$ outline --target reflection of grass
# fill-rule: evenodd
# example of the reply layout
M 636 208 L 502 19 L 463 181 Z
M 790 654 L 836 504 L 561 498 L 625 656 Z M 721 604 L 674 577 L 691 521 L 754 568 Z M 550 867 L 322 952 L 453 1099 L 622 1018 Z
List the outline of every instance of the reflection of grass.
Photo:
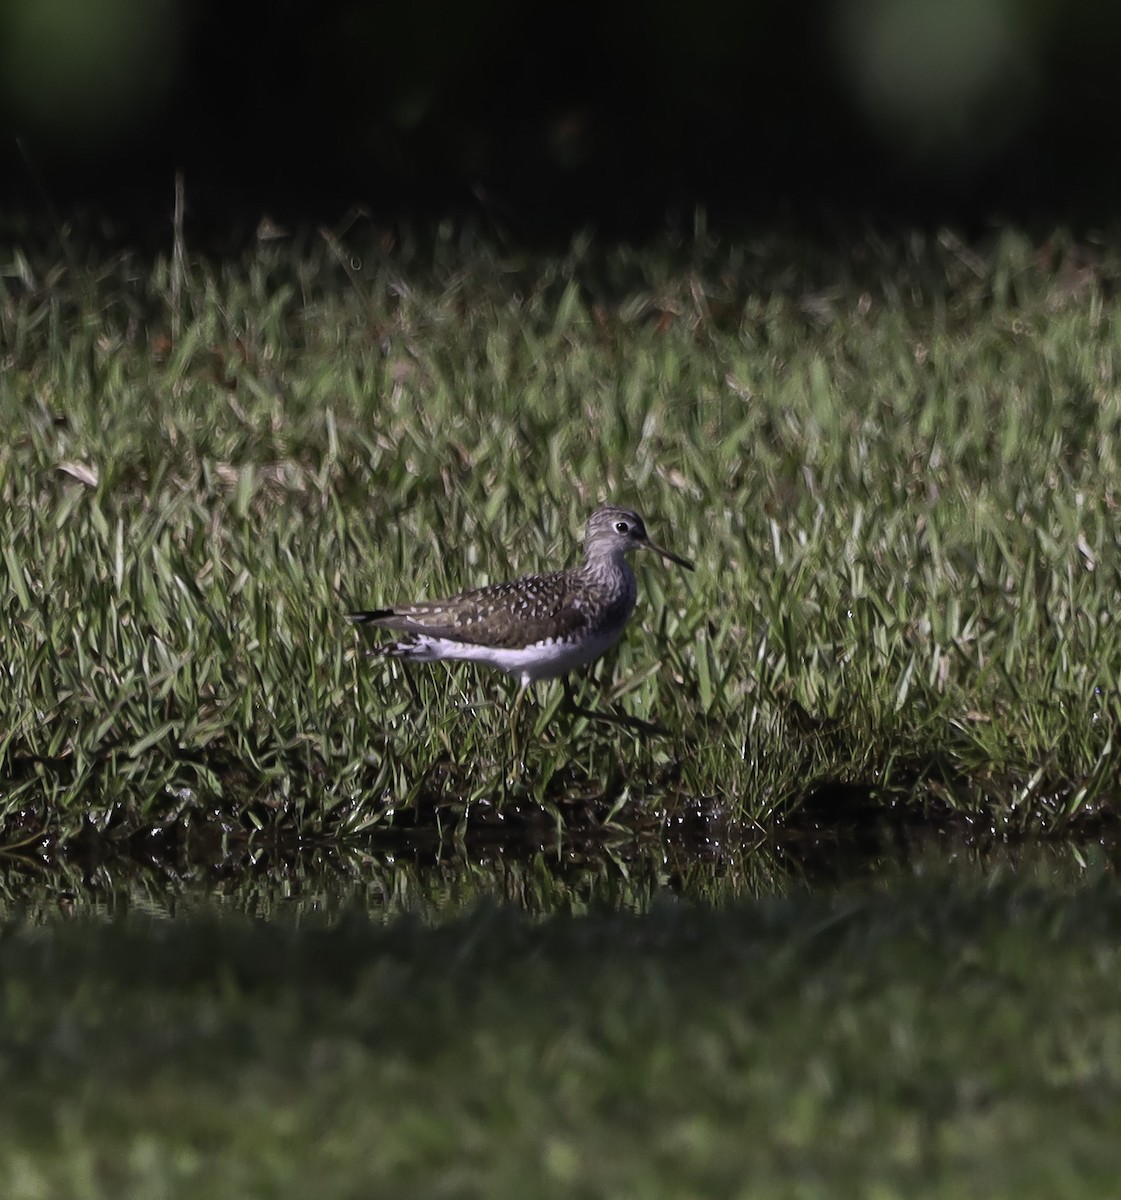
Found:
M 1054 887 L 1077 885 L 1107 861 L 1100 845 L 1068 839 L 982 842 L 925 830 L 915 837 L 893 829 L 876 838 L 864 829 L 859 839 L 795 839 L 779 845 L 726 845 L 639 839 L 613 843 L 566 838 L 533 848 L 523 838 L 476 840 L 470 849 L 412 835 L 392 850 L 332 849 L 286 854 L 279 848 L 213 862 L 198 854 L 171 860 L 105 855 L 40 862 L 13 856 L 0 856 L 0 919 L 48 923 L 59 915 L 113 919 L 136 915 L 172 918 L 213 911 L 264 919 L 332 921 L 356 910 L 387 921 L 405 914 L 440 923 L 482 905 L 508 905 L 530 914 L 644 913 L 669 899 L 720 907 L 744 901 L 812 890 L 823 894 L 870 879 L 887 885 L 942 869 L 951 860 L 964 878 L 977 879 L 1007 872 Z
M 897 888 L 740 904 L 721 911 L 663 903 L 646 916 L 596 914 L 534 921 L 491 907 L 432 929 L 406 919 L 379 928 L 362 915 L 265 923 L 200 915 L 178 921 L 58 922 L 43 928 L 8 926 L 0 940 L 0 1019 L 8 1084 L 0 1096 L 0 1173 L 6 1197 L 83 1196 L 622 1195 L 874 1195 L 1097 1196 L 1110 1194 L 1121 1171 L 1121 1012 L 1121 896 L 1112 882 L 1078 891 L 937 880 Z
M 581 846 L 569 839 L 533 849 L 521 838 L 508 843 L 489 839 L 469 853 L 464 846 L 419 845 L 416 837 L 392 851 L 325 850 L 292 855 L 260 852 L 251 863 L 241 854 L 216 863 L 198 855 L 163 862 L 122 856 L 43 863 L 13 856 L 0 856 L 0 920 L 17 917 L 39 923 L 61 914 L 115 919 L 133 914 L 174 917 L 215 909 L 265 919 L 333 919 L 356 910 L 388 920 L 406 913 L 441 922 L 481 904 L 508 904 L 530 913 L 644 912 L 665 895 L 717 904 L 782 892 L 814 882 L 804 862 L 783 862 L 766 846 L 703 847 L 639 840 L 611 845 L 598 840 Z M 883 860 L 837 853 L 834 846 L 829 865 L 849 877 L 866 869 L 884 873 Z
M 874 803 L 944 802 L 1016 826 L 1053 825 L 1097 809 L 1116 783 L 1119 568 L 1114 502 L 1121 484 L 1117 256 L 1054 244 L 1038 252 L 1010 233 L 980 257 L 953 242 L 863 243 L 843 258 L 811 260 L 789 244 L 732 248 L 701 242 L 687 252 L 577 249 L 553 259 L 439 245 L 425 262 L 407 245 L 354 241 L 347 272 L 327 249 L 261 248 L 235 264 L 193 266 L 172 321 L 166 264 L 31 262 L 12 254 L 0 302 L 6 368 L 0 374 L 0 551 L 4 564 L 0 760 L 5 836 L 149 827 L 286 830 L 329 840 L 416 821 L 449 832 L 471 826 L 670 828 L 733 819 L 766 829 L 812 794 L 827 818 L 832 795 L 871 795 Z M 556 714 L 557 688 L 524 709 L 530 760 L 508 784 L 507 685 L 470 668 L 414 670 L 415 701 L 398 664 L 364 656 L 367 641 L 340 620 L 345 608 L 437 593 L 570 559 L 586 512 L 603 497 L 639 506 L 656 538 L 698 561 L 695 577 L 645 563 L 635 624 L 586 697 L 678 731 L 655 741 Z

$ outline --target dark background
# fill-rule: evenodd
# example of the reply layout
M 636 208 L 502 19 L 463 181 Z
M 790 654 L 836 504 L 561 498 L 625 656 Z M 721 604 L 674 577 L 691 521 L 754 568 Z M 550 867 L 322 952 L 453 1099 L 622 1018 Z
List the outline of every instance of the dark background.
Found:
M 1102 0 L 652 0 L 534 4 L 525 0 L 410 0 L 3 0 L 0 17 L 0 222 L 92 218 L 117 237 L 165 236 L 175 171 L 183 171 L 194 231 L 228 240 L 250 235 L 263 212 L 279 222 L 337 221 L 356 203 L 382 220 L 472 216 L 528 238 L 563 238 L 588 223 L 611 235 L 639 238 L 678 222 L 688 226 L 698 205 L 719 225 L 751 229 L 851 222 L 954 223 L 967 229 L 995 220 L 1084 225 L 1112 223 L 1121 202 L 1121 4 Z

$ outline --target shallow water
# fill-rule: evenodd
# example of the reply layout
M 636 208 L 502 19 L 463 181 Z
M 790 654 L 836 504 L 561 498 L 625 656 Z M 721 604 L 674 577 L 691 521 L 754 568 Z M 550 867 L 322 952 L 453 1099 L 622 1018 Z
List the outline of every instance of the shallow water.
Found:
M 1118 870 L 1121 852 L 1110 840 L 1005 840 L 956 832 L 890 829 L 864 831 L 858 839 L 805 834 L 780 841 L 732 842 L 709 839 L 675 842 L 556 843 L 488 840 L 454 844 L 420 841 L 344 849 L 299 849 L 261 846 L 210 859 L 117 852 L 62 857 L 0 855 L 0 918 L 19 916 L 37 921 L 84 914 L 114 919 L 135 912 L 169 919 L 202 908 L 237 912 L 263 919 L 276 917 L 334 919 L 357 912 L 385 921 L 406 913 L 434 922 L 451 919 L 479 905 L 508 905 L 536 914 L 617 911 L 646 912 L 654 905 L 682 901 L 715 905 L 800 891 L 835 892 L 852 887 L 893 887 L 908 879 L 932 876 L 964 880 L 1009 875 L 1070 888 Z

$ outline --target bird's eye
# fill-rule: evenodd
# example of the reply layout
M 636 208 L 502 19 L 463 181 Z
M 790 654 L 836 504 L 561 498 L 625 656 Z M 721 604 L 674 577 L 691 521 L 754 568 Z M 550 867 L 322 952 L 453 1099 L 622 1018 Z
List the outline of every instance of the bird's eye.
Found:
M 621 520 L 615 523 L 615 528 L 618 533 L 630 533 L 630 527 L 626 521 Z

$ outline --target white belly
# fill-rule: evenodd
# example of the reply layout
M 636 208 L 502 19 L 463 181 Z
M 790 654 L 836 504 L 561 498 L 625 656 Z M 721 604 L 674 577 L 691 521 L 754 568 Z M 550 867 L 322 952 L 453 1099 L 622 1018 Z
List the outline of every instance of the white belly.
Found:
M 419 634 L 413 643 L 399 647 L 395 653 L 418 661 L 461 660 L 489 665 L 519 677 L 523 687 L 540 680 L 555 678 L 597 659 L 617 640 L 622 631 L 621 627 L 616 631 L 589 637 L 572 644 L 548 639 L 526 648 L 504 648 L 475 645 Z

